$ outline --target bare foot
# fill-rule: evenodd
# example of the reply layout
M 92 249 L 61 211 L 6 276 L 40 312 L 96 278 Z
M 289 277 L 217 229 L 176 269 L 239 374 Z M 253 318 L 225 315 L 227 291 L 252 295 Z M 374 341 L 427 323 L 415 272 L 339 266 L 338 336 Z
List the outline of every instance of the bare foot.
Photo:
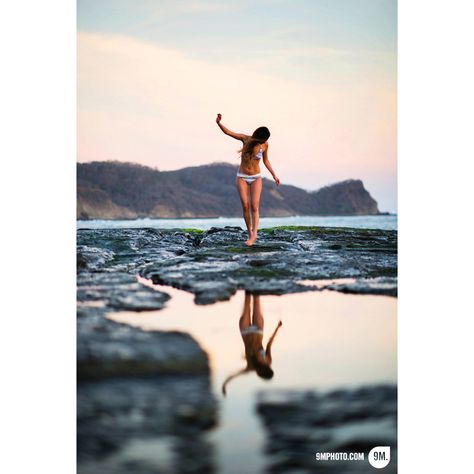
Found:
M 254 244 L 257 239 L 257 233 L 254 233 L 245 243 L 247 244 L 245 245 L 252 246 Z
M 245 242 L 245 245 L 249 245 L 249 241 L 251 240 L 253 233 L 253 229 L 249 229 L 251 230 L 248 230 L 248 238 Z

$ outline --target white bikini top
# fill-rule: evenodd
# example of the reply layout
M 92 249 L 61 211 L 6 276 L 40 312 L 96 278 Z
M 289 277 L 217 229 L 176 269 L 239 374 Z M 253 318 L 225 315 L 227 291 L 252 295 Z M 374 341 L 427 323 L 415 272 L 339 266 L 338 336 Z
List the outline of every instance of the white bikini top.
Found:
M 263 329 L 258 328 L 256 325 L 252 325 L 252 324 L 242 329 L 241 332 L 242 335 L 250 334 L 255 333 L 264 335 L 263 334 Z
M 255 159 L 259 160 L 260 159 L 263 157 L 262 147 L 261 146 L 258 152 L 254 158 Z

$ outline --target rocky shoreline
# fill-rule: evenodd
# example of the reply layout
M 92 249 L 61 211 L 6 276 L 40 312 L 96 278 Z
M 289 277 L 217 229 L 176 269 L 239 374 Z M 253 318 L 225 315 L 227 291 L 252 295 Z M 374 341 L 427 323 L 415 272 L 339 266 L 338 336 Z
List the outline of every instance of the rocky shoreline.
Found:
M 100 273 L 103 286 L 108 279 L 120 274 L 127 286 L 126 297 L 111 286 L 114 296 L 106 295 L 107 305 L 119 307 L 127 301 L 131 306 L 145 304 L 160 306 L 159 297 L 148 291 L 141 285 L 133 287 L 132 275 L 138 274 L 158 284 L 167 285 L 193 293 L 197 304 L 208 304 L 227 299 L 240 289 L 262 294 L 277 294 L 326 289 L 365 294 L 382 294 L 397 296 L 397 231 L 341 228 L 274 228 L 261 231 L 257 243 L 252 247 L 244 246 L 245 232 L 239 227 L 212 228 L 205 232 L 189 230 L 127 229 L 78 229 L 78 265 L 79 275 L 84 276 L 78 283 L 81 292 L 81 282 L 88 283 L 90 274 Z M 349 285 L 330 285 L 323 287 L 315 285 L 301 284 L 302 280 L 339 279 L 350 278 L 356 280 Z M 101 296 L 82 292 L 79 298 L 85 300 Z
M 397 233 L 393 231 L 322 228 L 276 228 L 262 231 L 256 244 L 251 248 L 244 246 L 245 234 L 241 228 L 225 227 L 204 232 L 193 230 L 123 229 L 80 229 L 77 234 L 77 287 L 78 309 L 77 329 L 78 423 L 78 456 L 80 473 L 111 472 L 157 472 L 157 465 L 143 461 L 132 461 L 124 453 L 138 442 L 150 441 L 167 443 L 174 457 L 161 472 L 213 472 L 213 449 L 204 435 L 218 423 L 218 405 L 211 388 L 208 356 L 189 334 L 179 332 L 146 331 L 106 319 L 106 313 L 117 311 L 146 311 L 162 309 L 170 295 L 138 282 L 138 275 L 156 284 L 171 286 L 194 294 L 196 304 L 209 304 L 230 298 L 239 288 L 261 294 L 280 294 L 327 290 L 365 294 L 380 294 L 396 296 Z M 315 280 L 340 278 L 352 280 L 319 284 Z M 261 399 L 259 412 L 265 417 Z M 278 466 L 269 472 L 280 472 Z

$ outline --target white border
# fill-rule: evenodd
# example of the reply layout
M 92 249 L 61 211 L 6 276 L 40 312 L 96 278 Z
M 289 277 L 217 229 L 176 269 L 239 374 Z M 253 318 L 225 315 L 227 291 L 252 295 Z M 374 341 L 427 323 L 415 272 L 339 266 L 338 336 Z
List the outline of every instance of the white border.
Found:
M 0 472 L 32 472 L 67 473 L 75 471 L 75 320 L 74 315 L 75 163 L 75 3 L 61 0 L 32 1 L 3 5 L 0 26 L 3 70 L 1 88 L 2 225 L 0 248 L 2 252 L 3 298 L 1 345 L 2 382 L 1 425 L 3 440 Z M 472 56 L 474 7 L 471 2 L 459 0 L 444 2 L 400 0 L 399 29 L 399 108 L 400 326 L 399 347 L 400 393 L 399 472 L 465 472 L 469 460 L 473 406 L 470 388 L 472 377 L 473 316 L 471 298 L 472 240 L 471 225 L 473 138 L 473 77 Z
M 473 158 L 473 85 L 472 46 L 474 42 L 472 23 L 474 11 L 472 2 L 456 0 L 451 2 L 416 1 L 402 0 L 399 4 L 399 240 L 400 247 L 399 339 L 399 473 L 467 472 L 472 438 L 472 363 L 473 313 L 470 295 L 472 260 L 470 225 L 473 175 L 466 166 Z
M 0 429 L 2 433 L 0 473 L 26 472 L 75 473 L 75 227 L 75 159 L 76 11 L 75 2 L 60 0 L 28 1 L 2 3 L 0 19 L 0 43 L 2 63 L 0 94 L 2 184 L 1 188 L 2 224 L 0 249 L 2 253 L 2 290 L 1 371 L 2 375 Z

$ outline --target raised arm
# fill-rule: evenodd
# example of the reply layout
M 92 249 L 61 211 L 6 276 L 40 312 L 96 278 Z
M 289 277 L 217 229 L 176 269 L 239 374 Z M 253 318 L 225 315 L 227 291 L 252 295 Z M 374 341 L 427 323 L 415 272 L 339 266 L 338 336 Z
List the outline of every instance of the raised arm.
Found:
M 221 123 L 222 116 L 221 114 L 217 114 L 216 122 L 223 133 L 235 139 L 242 141 L 247 137 L 247 135 L 233 132 L 231 131 L 227 128 Z
M 247 367 L 244 368 L 232 374 L 228 377 L 227 377 L 222 386 L 222 392 L 225 397 L 227 393 L 226 388 L 229 382 L 233 379 L 247 372 L 249 372 L 248 371 Z
M 263 162 L 264 164 L 271 174 L 276 184 L 278 185 L 280 184 L 280 180 L 276 175 L 270 163 L 268 156 L 268 142 L 267 145 L 264 151 L 263 152 Z
M 271 359 L 271 347 L 273 343 L 275 337 L 279 329 L 282 325 L 282 323 L 280 320 L 277 326 L 269 340 L 267 344 L 266 351 L 267 356 Z

